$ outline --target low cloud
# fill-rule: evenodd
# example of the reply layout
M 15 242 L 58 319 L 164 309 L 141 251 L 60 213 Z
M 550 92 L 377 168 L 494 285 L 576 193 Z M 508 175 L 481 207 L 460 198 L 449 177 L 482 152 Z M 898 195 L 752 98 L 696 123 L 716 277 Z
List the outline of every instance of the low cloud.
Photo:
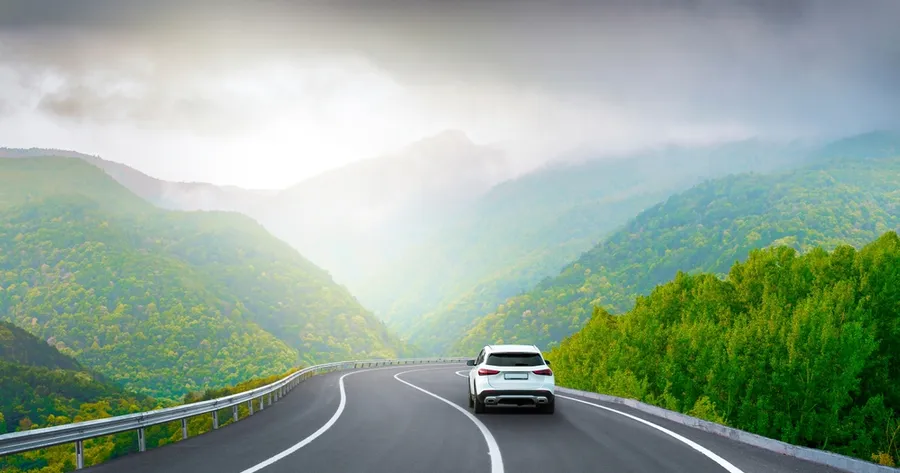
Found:
M 112 122 L 190 130 L 205 134 L 236 133 L 266 126 L 272 117 L 286 117 L 298 110 L 327 118 L 348 108 L 355 95 L 395 105 L 384 111 L 399 114 L 397 129 L 427 120 L 431 128 L 456 127 L 483 141 L 518 143 L 521 149 L 556 149 L 583 144 L 613 147 L 639 146 L 654 140 L 710 140 L 753 135 L 778 137 L 840 135 L 878 128 L 900 128 L 900 3 L 892 0 L 831 1 L 827 0 L 781 0 L 720 2 L 711 0 L 648 1 L 454 1 L 371 0 L 367 1 L 235 0 L 182 2 L 123 0 L 14 0 L 0 5 L 0 66 L 28 72 L 35 111 L 61 119 L 102 124 Z M 367 105 L 374 116 L 382 112 Z

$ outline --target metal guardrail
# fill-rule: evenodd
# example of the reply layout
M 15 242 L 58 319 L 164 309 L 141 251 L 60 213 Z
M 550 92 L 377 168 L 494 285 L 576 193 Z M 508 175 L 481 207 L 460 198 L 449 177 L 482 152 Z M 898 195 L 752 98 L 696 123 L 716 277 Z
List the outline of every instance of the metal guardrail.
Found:
M 303 380 L 320 373 L 349 369 L 412 364 L 465 362 L 468 358 L 417 358 L 411 359 L 356 360 L 321 364 L 302 369 L 266 386 L 220 398 L 151 411 L 99 419 L 0 435 L 0 456 L 7 455 L 75 442 L 76 469 L 82 469 L 84 465 L 83 441 L 96 437 L 133 431 L 137 431 L 139 452 L 146 451 L 144 429 L 151 426 L 181 420 L 182 439 L 188 439 L 188 418 L 211 413 L 213 429 L 219 429 L 218 412 L 231 406 L 234 421 L 238 421 L 238 406 L 246 402 L 250 416 L 254 414 L 254 406 L 256 399 L 260 411 L 288 393 Z

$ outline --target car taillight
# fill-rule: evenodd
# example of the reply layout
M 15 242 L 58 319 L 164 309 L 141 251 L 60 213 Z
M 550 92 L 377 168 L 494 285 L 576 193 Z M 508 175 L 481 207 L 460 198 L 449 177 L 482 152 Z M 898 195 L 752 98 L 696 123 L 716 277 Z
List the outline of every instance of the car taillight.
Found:
M 552 370 L 548 368 L 549 369 L 545 369 L 537 370 L 533 371 L 534 374 L 541 375 L 551 376 L 553 374 Z
M 498 370 L 489 369 L 485 368 L 480 368 L 477 373 L 482 376 L 487 375 L 493 375 L 500 374 Z

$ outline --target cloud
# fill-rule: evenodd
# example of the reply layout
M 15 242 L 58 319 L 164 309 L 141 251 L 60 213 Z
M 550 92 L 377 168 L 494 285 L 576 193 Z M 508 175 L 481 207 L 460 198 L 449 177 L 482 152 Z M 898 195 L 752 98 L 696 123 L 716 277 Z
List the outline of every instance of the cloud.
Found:
M 37 111 L 59 118 L 101 123 L 129 121 L 148 126 L 188 129 L 201 133 L 233 133 L 267 126 L 269 117 L 284 117 L 297 108 L 327 117 L 349 106 L 352 94 L 390 96 L 396 112 L 407 118 L 395 127 L 429 116 L 436 125 L 456 126 L 483 140 L 518 143 L 521 149 L 554 148 L 588 142 L 603 146 L 625 147 L 662 139 L 700 140 L 751 135 L 839 135 L 876 128 L 900 127 L 900 32 L 895 23 L 900 14 L 900 3 L 892 0 L 831 1 L 795 0 L 560 1 L 324 0 L 198 0 L 193 2 L 120 0 L 14 0 L 0 5 L 0 63 L 42 79 L 31 81 Z

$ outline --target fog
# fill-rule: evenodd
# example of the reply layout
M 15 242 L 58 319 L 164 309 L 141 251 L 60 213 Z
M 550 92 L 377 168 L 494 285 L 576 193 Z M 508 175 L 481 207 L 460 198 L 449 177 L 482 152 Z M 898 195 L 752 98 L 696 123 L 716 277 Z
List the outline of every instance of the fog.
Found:
M 561 1 L 347 1 L 235 0 L 195 2 L 118 0 L 11 0 L 0 5 L 0 146 L 65 148 L 103 156 L 165 179 L 206 181 L 256 187 L 281 187 L 343 164 L 389 152 L 447 129 L 460 129 L 477 143 L 501 146 L 514 167 L 524 171 L 571 149 L 590 149 L 598 155 L 666 143 L 706 143 L 751 137 L 786 139 L 834 136 L 900 126 L 900 3 L 890 0 L 834 1 Z

